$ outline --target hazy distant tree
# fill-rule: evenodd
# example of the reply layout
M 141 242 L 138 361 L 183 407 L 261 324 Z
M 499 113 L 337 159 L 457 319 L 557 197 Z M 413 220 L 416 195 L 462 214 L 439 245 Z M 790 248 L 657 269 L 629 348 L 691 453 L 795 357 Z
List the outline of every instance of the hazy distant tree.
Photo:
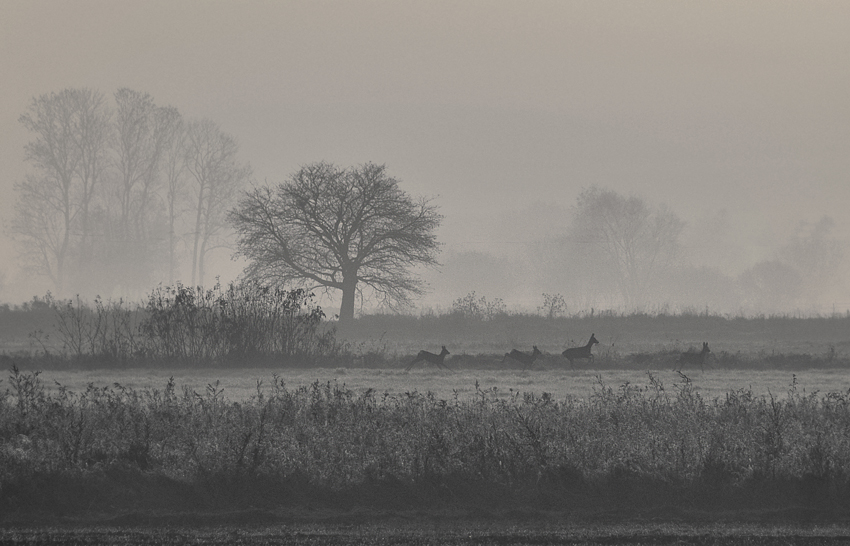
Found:
M 629 308 L 641 307 L 658 295 L 654 281 L 660 273 L 675 263 L 678 251 L 678 239 L 685 224 L 673 212 L 663 206 L 652 208 L 641 199 L 634 196 L 626 198 L 613 191 L 593 187 L 582 192 L 578 198 L 575 217 L 571 229 L 570 238 L 575 247 L 574 258 L 583 262 L 595 271 L 612 275 L 625 305 Z
M 36 271 L 50 277 L 60 294 L 65 288 L 72 256 L 77 256 L 77 266 L 86 266 L 91 252 L 91 228 L 90 215 L 97 187 L 104 167 L 110 133 L 110 113 L 100 93 L 87 89 L 67 89 L 57 93 L 45 94 L 33 99 L 26 113 L 19 118 L 20 122 L 35 135 L 35 139 L 25 146 L 26 159 L 33 165 L 37 174 L 27 176 L 25 180 L 15 185 L 18 196 L 11 231 L 22 245 L 24 257 Z
M 749 253 L 741 239 L 739 229 L 734 225 L 732 216 L 726 208 L 713 211 L 703 211 L 689 218 L 687 226 L 682 235 L 682 243 L 685 250 L 684 259 L 695 266 L 705 265 L 729 272 L 739 270 L 740 264 L 749 261 Z
M 614 307 L 622 303 L 618 293 L 617 276 L 613 273 L 614 267 L 607 265 L 608 259 L 596 249 L 596 243 L 586 243 L 575 238 L 574 234 L 569 231 L 561 234 L 555 234 L 530 243 L 525 249 L 527 256 L 526 263 L 534 265 L 529 270 L 528 277 L 536 288 L 562 294 L 567 305 L 577 311 L 581 310 L 588 311 L 592 308 Z
M 162 168 L 163 172 L 167 221 L 168 225 L 168 272 L 169 285 L 174 284 L 177 264 L 178 221 L 181 215 L 181 205 L 186 197 L 186 124 L 175 110 L 173 123 L 169 124 L 170 131 L 165 134 L 167 139 Z
M 786 310 L 797 302 L 803 291 L 803 281 L 798 271 L 794 268 L 778 260 L 767 260 L 758 263 L 740 275 L 739 282 L 745 306 L 756 312 L 774 312 Z
M 799 272 L 802 279 L 802 292 L 808 303 L 815 303 L 822 294 L 834 285 L 840 277 L 841 267 L 845 257 L 844 247 L 841 242 L 832 237 L 832 233 L 835 223 L 832 218 L 825 216 L 813 224 L 801 222 L 791 241 L 782 248 L 779 254 L 782 261 L 793 267 Z
M 398 187 L 398 180 L 387 175 L 385 166 L 368 163 L 358 167 L 345 169 L 323 162 L 304 166 L 286 182 L 274 188 L 262 187 L 247 193 L 229 216 L 239 235 L 238 252 L 250 260 L 248 275 L 268 282 L 293 283 L 343 292 L 339 318 L 344 323 L 353 320 L 356 296 L 366 285 L 388 306 L 407 304 L 411 295 L 422 294 L 422 283 L 408 271 L 413 265 L 435 265 L 439 246 L 434 233 L 443 218 L 426 198 L 414 199 Z
M 122 88 L 115 93 L 116 109 L 115 121 L 116 125 L 115 163 L 117 173 L 115 191 L 120 207 L 119 214 L 122 239 L 128 240 L 144 236 L 148 211 L 156 197 L 156 186 L 160 180 L 160 171 L 174 127 L 180 118 L 175 109 L 158 107 L 149 94 Z
M 677 309 L 694 313 L 702 313 L 737 312 L 742 310 L 742 303 L 744 299 L 740 286 L 736 279 L 725 274 L 718 268 L 707 266 L 698 266 L 681 264 L 659 278 L 663 285 L 666 298 L 662 302 L 670 304 Z
M 150 95 L 124 88 L 116 92 L 115 138 L 113 145 L 113 164 L 109 196 L 101 218 L 109 228 L 104 231 L 104 239 L 110 248 L 105 249 L 103 269 L 112 271 L 113 281 L 126 287 L 149 285 L 157 269 L 165 269 L 165 202 L 160 192 L 167 155 L 174 131 L 180 122 L 180 114 L 172 107 L 157 107 Z
M 14 216 L 9 230 L 20 246 L 20 256 L 26 268 L 31 269 L 33 273 L 47 276 L 52 282 L 57 293 L 63 293 L 71 246 L 71 228 L 76 215 L 76 208 L 72 203 L 70 197 L 70 187 L 64 189 L 55 178 L 28 176 L 23 182 L 15 183 L 14 188 L 17 195 Z
M 185 166 L 191 177 L 194 202 L 193 207 L 194 218 L 191 283 L 202 285 L 204 280 L 204 265 L 207 254 L 214 249 L 226 245 L 225 236 L 228 210 L 233 206 L 239 191 L 243 188 L 251 174 L 251 167 L 237 163 L 238 145 L 232 137 L 222 132 L 218 125 L 209 119 L 192 121 L 187 125 L 185 145 Z
M 111 115 L 102 93 L 86 89 L 75 93 L 77 129 L 76 141 L 80 150 L 80 160 L 78 172 L 80 195 L 80 218 L 79 229 L 80 233 L 78 274 L 83 278 L 90 277 L 94 246 L 96 242 L 92 239 L 93 229 L 91 218 L 92 206 L 94 205 L 97 188 L 102 181 L 104 171 L 108 163 L 108 148 L 112 134 Z
M 529 274 L 534 273 L 536 264 L 528 265 L 523 255 L 516 259 L 499 256 L 480 250 L 455 250 L 442 254 L 439 275 L 433 276 L 431 288 L 435 293 L 456 295 L 469 293 L 472 289 L 480 293 L 497 294 L 509 293 L 515 298 L 522 296 L 520 288 L 527 283 Z
M 181 241 L 188 240 L 186 255 L 192 254 L 192 284 L 204 282 L 204 265 L 211 250 L 228 244 L 229 225 L 225 217 L 250 175 L 250 167 L 237 163 L 238 145 L 211 120 L 184 123 L 176 108 L 157 106 L 149 94 L 123 88 L 115 92 L 113 109 L 101 93 L 87 89 L 68 89 L 34 98 L 19 121 L 35 135 L 25 148 L 27 161 L 34 169 L 15 185 L 17 201 L 10 229 L 30 270 L 50 277 L 57 293 L 92 291 L 129 294 L 156 281 L 158 276 L 175 281 Z

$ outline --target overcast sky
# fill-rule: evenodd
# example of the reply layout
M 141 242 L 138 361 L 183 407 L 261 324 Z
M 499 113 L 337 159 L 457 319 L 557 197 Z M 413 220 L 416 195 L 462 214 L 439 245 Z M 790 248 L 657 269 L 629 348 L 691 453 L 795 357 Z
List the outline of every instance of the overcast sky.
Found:
M 696 230 L 724 210 L 741 243 L 739 269 L 769 255 L 799 222 L 832 215 L 839 235 L 850 238 L 850 2 L 842 1 L 498 1 L 242 1 L 0 0 L 0 220 L 8 227 L 13 199 L 12 185 L 28 172 L 22 148 L 32 138 L 17 121 L 33 97 L 69 87 L 91 87 L 109 96 L 121 86 L 151 94 L 158 104 L 176 106 L 186 117 L 209 117 L 239 141 L 242 159 L 252 165 L 256 180 L 277 183 L 306 163 L 325 160 L 340 164 L 383 163 L 411 194 L 433 196 L 446 217 L 440 235 L 447 251 L 477 250 L 500 254 L 518 253 L 530 240 L 562 231 L 581 188 L 597 185 L 667 205 Z M 14 249 L 5 232 L 0 237 L 1 270 L 12 276 Z

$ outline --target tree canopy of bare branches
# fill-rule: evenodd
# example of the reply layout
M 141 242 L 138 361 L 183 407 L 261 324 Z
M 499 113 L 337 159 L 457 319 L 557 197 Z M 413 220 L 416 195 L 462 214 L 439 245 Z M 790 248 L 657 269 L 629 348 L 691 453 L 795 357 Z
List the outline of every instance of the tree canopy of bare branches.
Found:
M 604 273 L 600 277 L 613 278 L 627 308 L 635 309 L 651 301 L 656 287 L 654 282 L 666 269 L 674 265 L 678 250 L 678 239 L 684 227 L 684 222 L 665 206 L 653 208 L 640 198 L 633 196 L 627 198 L 611 190 L 604 190 L 595 187 L 584 190 L 578 197 L 576 214 L 571 232 L 571 236 L 579 250 L 581 258 Z
M 22 244 L 25 257 L 34 270 L 48 275 L 60 291 L 66 283 L 70 257 L 76 251 L 79 266 L 85 264 L 91 253 L 92 226 L 91 213 L 96 187 L 100 183 L 106 163 L 106 145 L 111 135 L 110 112 L 101 93 L 89 89 L 67 89 L 57 93 L 44 94 L 33 99 L 26 113 L 20 116 L 19 122 L 34 134 L 35 138 L 25 146 L 26 159 L 34 166 L 36 172 L 14 186 L 18 195 L 11 231 Z
M 192 266 L 191 284 L 204 282 L 204 263 L 212 249 L 230 246 L 233 234 L 225 218 L 251 173 L 250 165 L 238 163 L 236 140 L 225 133 L 211 120 L 184 120 L 175 106 L 158 106 L 150 95 L 124 88 L 114 92 L 112 106 L 102 93 L 88 89 L 68 89 L 35 97 L 18 121 L 33 135 L 25 147 L 25 157 L 32 169 L 16 186 L 15 214 L 9 226 L 31 273 L 50 277 L 56 294 L 83 293 L 133 295 L 159 281 L 179 279 L 180 246 L 185 242 L 186 263 Z
M 347 169 L 322 162 L 305 166 L 277 187 L 261 187 L 247 193 L 229 216 L 238 233 L 238 252 L 251 262 L 246 273 L 251 277 L 278 284 L 290 283 L 343 292 L 339 316 L 342 323 L 353 320 L 356 296 L 366 287 L 384 304 L 393 307 L 409 304 L 412 296 L 423 293 L 423 284 L 409 271 L 413 265 L 435 265 L 439 247 L 435 233 L 443 218 L 429 199 L 412 197 L 400 189 L 397 180 L 387 174 L 385 166 L 370 163 Z
M 231 136 L 223 132 L 216 123 L 208 119 L 204 119 L 190 122 L 187 127 L 184 148 L 186 169 L 191 175 L 193 189 L 195 224 L 193 235 L 192 266 L 192 284 L 203 284 L 205 259 L 208 253 L 216 247 L 224 245 L 224 231 L 227 226 L 226 217 L 239 192 L 244 186 L 252 172 L 250 166 L 241 164 L 237 161 L 238 145 Z

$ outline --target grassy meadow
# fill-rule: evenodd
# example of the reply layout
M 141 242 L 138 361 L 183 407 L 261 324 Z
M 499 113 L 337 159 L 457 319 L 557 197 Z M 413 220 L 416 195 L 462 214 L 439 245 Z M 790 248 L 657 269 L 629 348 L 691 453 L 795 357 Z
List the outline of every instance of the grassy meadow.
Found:
M 761 316 L 752 317 L 699 314 L 627 314 L 599 313 L 549 318 L 531 314 L 500 314 L 486 320 L 455 312 L 441 315 L 408 316 L 386 315 L 367 315 L 339 333 L 340 337 L 351 341 L 353 349 L 364 351 L 386 351 L 396 355 L 415 355 L 420 348 L 438 352 L 443 344 L 455 355 L 493 355 L 499 357 L 514 348 L 529 352 L 534 344 L 551 356 L 559 355 L 565 348 L 584 345 L 593 332 L 600 343 L 594 347 L 594 354 L 602 358 L 598 365 L 624 366 L 637 357 L 650 361 L 669 360 L 679 352 L 699 348 L 702 342 L 709 342 L 717 366 L 759 366 L 763 363 L 769 367 L 771 356 L 780 365 L 782 355 L 792 358 L 805 355 L 812 360 L 831 355 L 847 357 L 850 353 L 850 316 L 840 315 L 825 317 Z
M 173 292 L 159 292 L 143 311 L 101 302 L 95 308 L 78 302 L 40 302 L 23 310 L 0 312 L 0 365 L 40 371 L 48 391 L 62 387 L 81 393 L 87 386 L 108 387 L 117 384 L 130 389 L 162 388 L 172 376 L 178 386 L 201 392 L 216 382 L 228 398 L 242 401 L 256 394 L 258 382 L 268 385 L 279 379 L 292 389 L 327 382 L 361 393 L 371 391 L 396 395 L 411 392 L 431 393 L 441 399 L 473 396 L 478 388 L 491 390 L 501 399 L 517 392 L 587 400 L 597 386 L 646 385 L 648 374 L 670 388 L 686 380 L 674 370 L 681 369 L 696 391 L 708 399 L 723 397 L 727 392 L 745 389 L 758 396 L 784 394 L 794 380 L 805 393 L 847 392 L 850 388 L 850 317 L 841 314 L 828 317 L 725 317 L 703 314 L 666 315 L 593 313 L 549 318 L 540 315 L 500 313 L 487 318 L 458 312 L 417 316 L 376 314 L 362 317 L 343 330 L 332 322 L 300 321 L 299 316 L 316 317 L 316 309 L 299 295 L 278 294 L 270 304 L 266 295 L 223 290 L 213 293 L 191 293 L 183 287 Z M 404 370 L 421 348 L 437 353 L 443 344 L 450 350 L 445 369 L 426 363 Z M 583 345 L 592 332 L 600 342 L 592 348 L 594 361 L 579 360 L 572 365 L 560 354 L 565 348 Z M 696 350 L 706 340 L 712 349 L 703 367 L 677 362 L 683 352 Z M 535 344 L 544 354 L 529 367 L 503 356 L 513 348 L 529 353 Z M 291 338 L 282 349 L 267 340 L 280 330 Z M 231 311 L 207 313 L 223 300 L 231 301 Z M 269 320 L 245 319 L 259 308 Z M 236 338 L 235 346 L 221 347 L 222 339 Z M 216 313 L 239 320 L 211 320 Z M 263 352 L 251 352 L 247 345 L 267 347 Z M 177 305 L 178 296 L 193 303 Z M 263 332 L 263 338 L 240 331 Z M 146 324 L 143 316 L 155 317 Z
M 744 518 L 788 518 L 789 512 L 840 522 L 850 506 L 850 392 L 806 393 L 795 380 L 780 394 L 759 395 L 746 388 L 728 392 L 722 397 L 707 399 L 686 376 L 672 386 L 649 374 L 642 384 L 609 385 L 599 381 L 583 399 L 515 391 L 507 394 L 479 382 L 469 394 L 442 398 L 430 391 L 412 390 L 397 394 L 369 389 L 359 392 L 332 381 L 294 387 L 280 377 L 255 389 L 254 395 L 234 401 L 217 382 L 197 391 L 170 380 L 162 387 L 88 386 L 81 392 L 46 384 L 40 373 L 11 370 L 0 410 L 0 512 L 12 521 L 36 514 L 71 515 L 102 513 L 293 509 L 306 506 L 328 510 L 430 511 L 443 510 L 494 512 L 516 510 L 567 512 L 582 520 L 613 512 L 633 519 L 659 515 L 688 519 L 728 517 L 730 511 Z M 427 371 L 407 374 L 415 379 L 432 374 Z
M 618 388 L 624 385 L 647 386 L 650 376 L 672 391 L 686 380 L 673 370 L 531 369 L 475 369 L 451 371 L 433 367 L 406 370 L 400 369 L 349 368 L 287 368 L 276 370 L 265 368 L 222 369 L 218 368 L 162 370 L 149 368 L 80 370 L 44 370 L 40 376 L 47 390 L 55 393 L 61 386 L 74 392 L 84 392 L 89 385 L 100 388 L 111 387 L 116 384 L 131 389 L 163 388 L 171 377 L 178 387 L 204 393 L 209 385 L 215 385 L 229 400 L 242 401 L 257 395 L 258 383 L 261 390 L 279 380 L 289 388 L 304 388 L 316 383 L 329 383 L 362 394 L 370 391 L 397 396 L 410 392 L 431 393 L 439 399 L 450 400 L 456 397 L 467 400 L 476 396 L 479 390 L 487 390 L 496 398 L 507 399 L 514 393 L 541 395 L 547 394 L 556 400 L 574 399 L 587 400 L 602 386 Z M 682 371 L 692 383 L 692 388 L 705 399 L 723 398 L 730 391 L 748 390 L 756 396 L 784 396 L 794 383 L 798 391 L 808 394 L 823 394 L 831 392 L 850 392 L 850 373 L 842 369 L 774 370 L 686 370 Z
M 844 522 L 850 498 L 850 317 L 722 317 L 706 315 L 589 314 L 566 317 L 500 314 L 484 318 L 458 313 L 418 316 L 366 315 L 342 331 L 326 321 L 305 293 L 274 293 L 253 285 L 202 292 L 181 287 L 159 290 L 142 309 L 113 304 L 49 301 L 29 309 L 0 311 L 0 361 L 10 372 L 0 381 L 0 512 L 8 522 L 43 515 L 187 512 L 302 509 L 480 513 L 512 511 L 555 512 L 591 520 L 603 514 L 695 520 L 807 517 Z M 565 348 L 584 344 L 592 332 L 601 343 L 593 347 L 594 360 L 570 364 L 559 354 Z M 436 352 L 448 346 L 445 368 L 423 364 L 404 370 L 421 348 Z M 683 351 L 696 349 L 705 340 L 712 349 L 705 366 L 677 364 Z M 502 357 L 513 347 L 528 352 L 536 344 L 545 354 L 529 367 Z

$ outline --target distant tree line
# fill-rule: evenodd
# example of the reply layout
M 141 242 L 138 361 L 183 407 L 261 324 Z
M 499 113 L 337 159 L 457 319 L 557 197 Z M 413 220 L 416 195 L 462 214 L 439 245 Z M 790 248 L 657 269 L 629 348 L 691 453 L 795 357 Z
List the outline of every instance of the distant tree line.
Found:
M 566 311 L 568 301 L 574 310 L 593 308 L 620 308 L 627 312 L 651 310 L 653 306 L 674 306 L 680 308 L 696 308 L 710 306 L 715 313 L 719 308 L 731 312 L 774 312 L 795 307 L 806 309 L 837 284 L 845 257 L 845 246 L 833 235 L 834 221 L 827 216 L 812 224 L 801 223 L 790 240 L 776 250 L 773 256 L 759 261 L 736 276 L 730 276 L 715 265 L 693 265 L 683 246 L 682 235 L 687 223 L 666 206 L 653 206 L 637 196 L 626 197 L 612 190 L 590 187 L 578 195 L 571 224 L 565 233 L 531 247 L 528 262 L 535 264 L 534 274 L 538 285 L 557 288 L 563 300 L 561 312 Z
M 157 105 L 148 94 L 126 89 L 116 90 L 111 99 L 92 89 L 68 89 L 35 97 L 19 120 L 34 136 L 24 149 L 32 172 L 14 186 L 17 196 L 11 230 L 32 273 L 49 277 L 57 294 L 141 295 L 158 282 L 188 279 L 190 287 L 209 281 L 205 265 L 212 250 L 230 246 L 249 262 L 243 276 L 268 286 L 301 288 L 341 296 L 340 323 L 352 322 L 357 305 L 371 300 L 388 309 L 408 308 L 424 291 L 424 284 L 410 269 L 415 266 L 435 266 L 440 249 L 435 233 L 443 218 L 430 199 L 408 195 L 382 165 L 369 163 L 347 168 L 324 162 L 306 164 L 280 184 L 244 191 L 251 174 L 250 166 L 239 161 L 237 142 L 210 119 L 185 120 L 175 107 Z M 760 261 L 734 278 L 711 265 L 692 266 L 683 250 L 682 237 L 687 223 L 667 207 L 593 186 L 579 193 L 567 231 L 529 246 L 525 254 L 508 263 L 472 256 L 467 267 L 444 276 L 477 282 L 466 290 L 488 291 L 487 283 L 501 276 L 505 286 L 513 274 L 516 291 L 535 286 L 550 296 L 543 306 L 548 316 L 568 312 L 570 307 L 645 311 L 654 306 L 709 307 L 736 312 L 744 310 L 776 311 L 815 302 L 838 282 L 846 248 L 832 236 L 834 222 L 827 217 L 801 228 L 772 258 Z M 505 302 L 462 298 L 454 304 L 473 316 L 494 314 Z
M 191 285 L 205 283 L 205 264 L 210 252 L 224 243 L 228 230 L 226 213 L 251 175 L 251 167 L 239 161 L 237 142 L 210 119 L 186 120 L 175 107 L 158 105 L 150 95 L 124 88 L 115 92 L 110 100 L 99 91 L 84 88 L 63 90 L 34 97 L 19 121 L 34 137 L 25 147 L 25 157 L 32 170 L 23 180 L 15 184 L 16 204 L 10 231 L 19 244 L 26 266 L 35 274 L 48 276 L 58 294 L 85 292 L 128 294 L 147 289 L 158 281 L 174 282 L 181 267 L 191 265 Z
M 139 295 L 162 280 L 174 285 L 191 263 L 190 286 L 203 286 L 207 278 L 205 263 L 212 250 L 228 245 L 238 233 L 238 252 L 251 262 L 244 276 L 280 287 L 294 286 L 342 293 L 340 319 L 344 322 L 354 318 L 355 300 L 376 296 L 381 304 L 391 307 L 410 305 L 412 296 L 423 293 L 423 283 L 408 270 L 413 265 L 435 265 L 439 247 L 434 232 L 442 218 L 428 199 L 410 197 L 386 171 L 385 166 L 368 163 L 350 169 L 323 162 L 306 165 L 279 186 L 244 191 L 252 169 L 238 160 L 238 143 L 211 120 L 185 120 L 175 107 L 157 105 L 149 94 L 120 88 L 109 101 L 102 93 L 89 89 L 67 89 L 35 97 L 19 120 L 34 136 L 24 149 L 32 171 L 15 186 L 17 197 L 11 230 L 29 270 L 50 279 L 57 294 Z

